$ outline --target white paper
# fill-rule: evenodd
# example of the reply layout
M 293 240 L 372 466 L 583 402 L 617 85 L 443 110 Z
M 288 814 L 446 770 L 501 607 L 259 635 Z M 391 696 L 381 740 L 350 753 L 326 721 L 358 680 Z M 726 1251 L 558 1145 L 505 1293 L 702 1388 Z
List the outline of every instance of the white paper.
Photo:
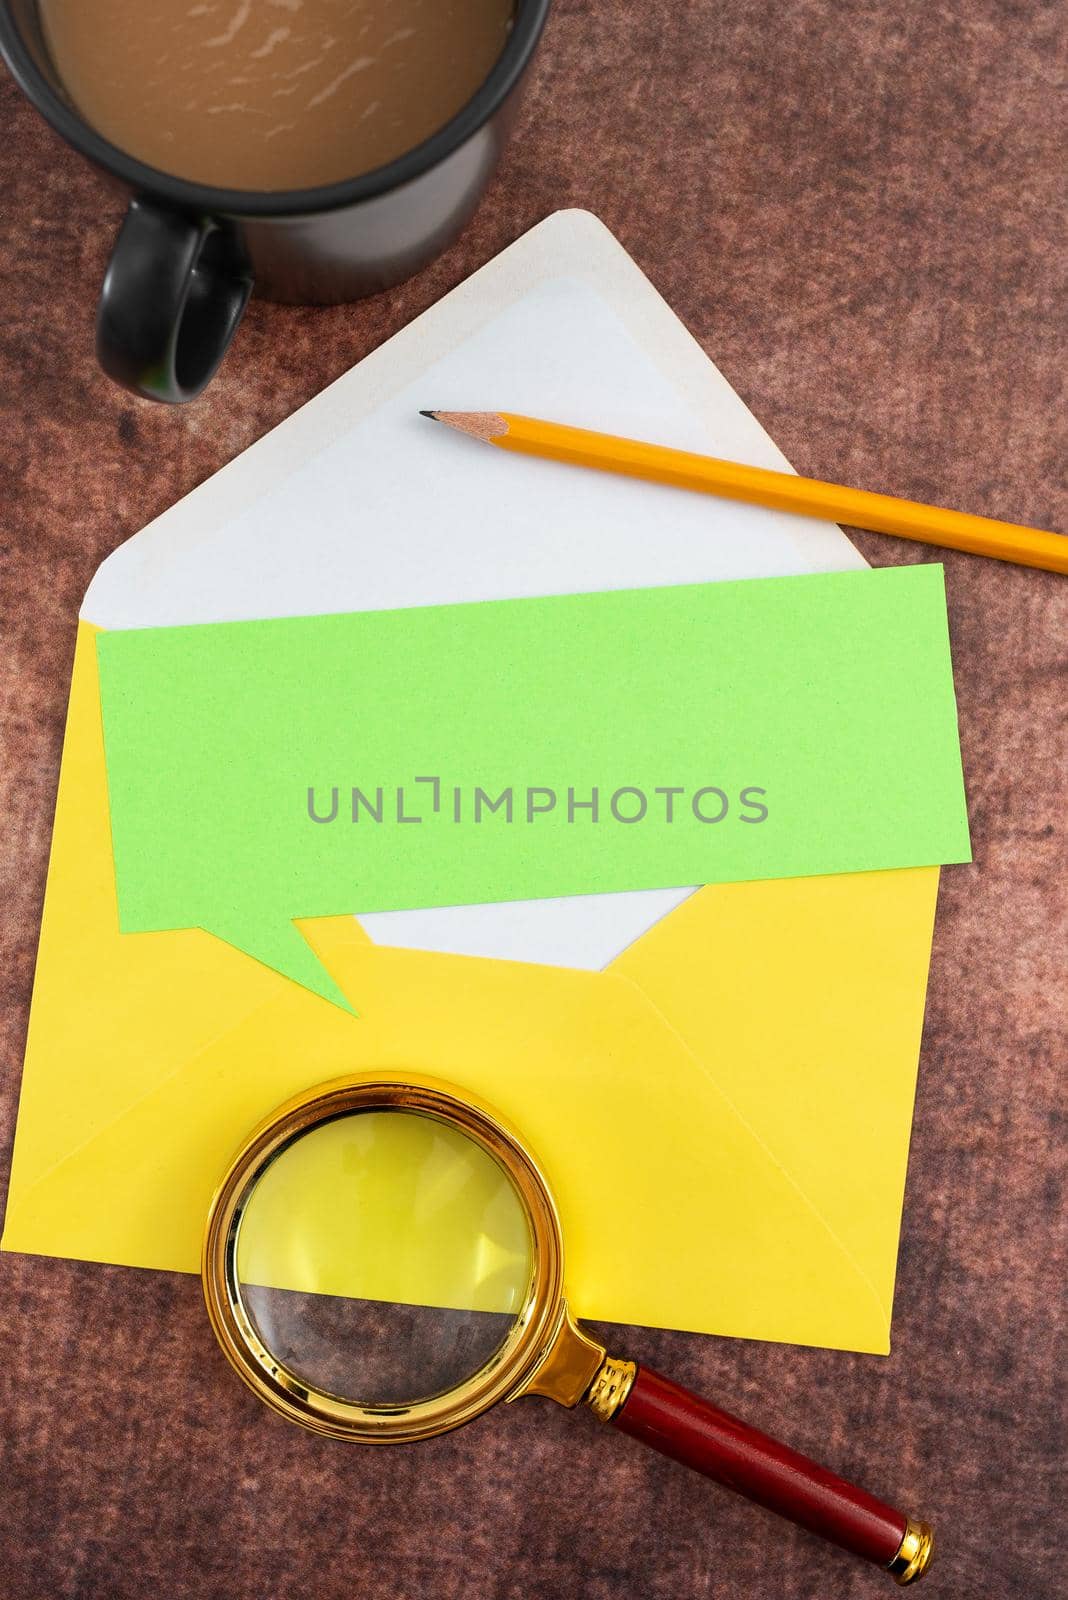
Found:
M 81 614 L 101 627 L 121 628 L 389 608 L 857 568 L 865 564 L 838 527 L 718 499 L 498 452 L 419 416 L 421 409 L 503 410 L 530 414 L 788 470 L 773 442 L 605 228 L 586 212 L 564 212 L 548 219 L 278 428 L 110 556 L 91 583 Z M 691 892 L 677 889 L 377 914 L 359 918 L 372 939 L 390 945 L 592 969 L 600 968 Z

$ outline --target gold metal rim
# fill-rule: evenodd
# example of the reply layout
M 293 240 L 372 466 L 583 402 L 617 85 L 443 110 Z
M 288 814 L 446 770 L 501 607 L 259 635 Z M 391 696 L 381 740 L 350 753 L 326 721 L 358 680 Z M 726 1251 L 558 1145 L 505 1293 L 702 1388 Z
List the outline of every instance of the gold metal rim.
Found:
M 888 1569 L 898 1585 L 905 1586 L 919 1580 L 928 1568 L 933 1554 L 933 1529 L 927 1524 L 917 1519 L 908 1518 L 900 1546 Z
M 459 1427 L 502 1399 L 518 1394 L 543 1362 L 564 1316 L 562 1232 L 551 1193 L 532 1153 L 495 1111 L 474 1097 L 428 1077 L 366 1075 L 335 1080 L 298 1096 L 280 1107 L 256 1129 L 235 1156 L 212 1201 L 204 1241 L 201 1278 L 210 1322 L 222 1349 L 244 1383 L 277 1413 L 318 1433 L 370 1443 L 413 1441 Z M 512 1182 L 529 1220 L 532 1245 L 532 1273 L 527 1295 L 505 1342 L 483 1368 L 447 1393 L 407 1405 L 370 1407 L 315 1390 L 281 1363 L 261 1341 L 245 1309 L 236 1275 L 236 1234 L 244 1204 L 256 1180 L 284 1144 L 319 1123 L 347 1113 L 384 1109 L 406 1110 L 437 1118 L 463 1132 L 498 1162 Z
M 585 1397 L 586 1403 L 601 1421 L 608 1422 L 621 1410 L 628 1398 L 637 1374 L 637 1364 L 628 1359 L 606 1356 Z

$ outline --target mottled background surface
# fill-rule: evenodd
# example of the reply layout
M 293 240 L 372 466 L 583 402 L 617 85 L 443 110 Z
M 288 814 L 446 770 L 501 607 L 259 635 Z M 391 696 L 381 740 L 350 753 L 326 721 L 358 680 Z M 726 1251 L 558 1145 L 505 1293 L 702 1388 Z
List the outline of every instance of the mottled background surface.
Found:
M 0 79 L 0 715 L 2 1163 L 12 1138 L 78 602 L 103 556 L 554 208 L 585 205 L 612 228 L 801 470 L 1065 530 L 1065 114 L 1068 14 L 1062 0 L 681 0 L 558 0 L 515 141 L 475 222 L 443 259 L 399 291 L 333 311 L 255 305 L 209 398 L 184 411 L 148 408 L 107 385 L 91 360 L 93 302 L 121 206 Z M 0 1592 L 10 1600 L 353 1600 L 753 1597 L 835 1600 L 887 1592 L 888 1581 L 580 1417 L 531 1401 L 430 1445 L 373 1453 L 318 1440 L 272 1418 L 222 1367 L 192 1278 L 3 1255 L 0 1259 Z M 1050 1600 L 1065 1593 L 1059 1462 L 1066 1414 L 1055 1376 L 1064 1260 L 1058 1066 L 1064 1067 L 1064 688 L 1065 580 L 949 553 L 946 568 L 976 862 L 943 875 L 904 1224 L 892 1356 L 888 1360 L 666 1334 L 628 1334 L 628 1345 L 936 1522 L 941 1549 L 928 1594 Z M 914 558 L 914 548 L 862 534 L 860 546 L 875 564 Z

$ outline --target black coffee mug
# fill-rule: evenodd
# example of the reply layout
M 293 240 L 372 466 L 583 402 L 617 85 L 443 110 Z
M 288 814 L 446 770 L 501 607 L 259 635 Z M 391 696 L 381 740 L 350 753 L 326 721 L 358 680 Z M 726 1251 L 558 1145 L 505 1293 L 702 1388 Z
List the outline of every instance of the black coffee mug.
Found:
M 550 0 L 518 0 L 514 25 L 500 58 L 475 96 L 438 133 L 383 167 L 347 181 L 295 191 L 245 192 L 189 182 L 148 167 L 99 136 L 72 105 L 49 57 L 34 0 L 0 0 L 0 50 L 20 87 L 53 128 L 132 196 L 103 283 L 97 321 L 97 356 L 106 373 L 137 394 L 158 401 L 187 402 L 203 390 L 225 354 L 252 290 L 264 298 L 299 303 L 337 303 L 380 291 L 414 274 L 452 240 L 470 217 L 496 164 L 518 105 L 518 91 L 546 20 Z

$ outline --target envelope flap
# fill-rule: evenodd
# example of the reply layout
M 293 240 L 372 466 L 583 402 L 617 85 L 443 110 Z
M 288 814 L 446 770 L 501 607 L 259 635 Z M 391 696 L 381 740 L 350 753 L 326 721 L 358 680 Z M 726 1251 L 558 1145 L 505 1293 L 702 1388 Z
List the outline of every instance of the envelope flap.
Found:
M 861 556 L 834 524 L 598 473 L 481 450 L 418 416 L 426 406 L 494 404 L 789 471 L 784 455 L 608 230 L 589 213 L 568 210 L 547 219 L 108 557 L 92 581 L 82 609 L 85 618 L 108 629 L 377 609 L 861 568 Z M 598 896 L 374 913 L 361 921 L 382 944 L 598 969 L 690 892 L 677 887 Z

